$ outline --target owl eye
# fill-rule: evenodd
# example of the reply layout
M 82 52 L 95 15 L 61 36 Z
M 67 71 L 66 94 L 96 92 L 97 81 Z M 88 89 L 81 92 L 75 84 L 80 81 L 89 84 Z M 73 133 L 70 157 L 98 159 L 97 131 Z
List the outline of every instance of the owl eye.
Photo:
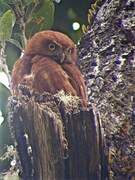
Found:
M 56 48 L 55 44 L 51 43 L 49 45 L 49 49 L 50 51 L 54 51 Z
M 68 48 L 70 49 L 67 49 L 67 51 L 70 55 L 72 53 L 72 49 Z

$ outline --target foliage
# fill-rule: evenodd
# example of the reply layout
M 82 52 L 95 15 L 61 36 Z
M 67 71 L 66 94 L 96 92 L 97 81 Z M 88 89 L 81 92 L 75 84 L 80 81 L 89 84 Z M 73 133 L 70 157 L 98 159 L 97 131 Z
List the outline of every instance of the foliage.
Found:
M 0 40 L 2 47 L 3 45 L 4 43 L 5 45 L 5 41 L 9 40 L 11 36 L 13 27 L 15 23 L 15 16 L 12 12 L 11 10 L 7 10 L 2 16 L 0 19 L 0 28 L 1 26 L 0 31 Z
M 44 29 L 49 29 L 51 28 L 53 24 L 54 14 L 54 3 L 52 1 L 48 0 L 44 0 L 44 1 L 38 4 L 34 7 L 33 8 L 34 11 L 29 14 L 28 15 L 28 19 L 26 21 L 26 31 L 27 37 L 29 37 L 35 33 L 35 32 L 40 31 Z M 27 13 L 28 9 L 26 12 Z M 38 10 L 37 8 L 38 6 Z M 31 14 L 33 15 L 30 15 Z

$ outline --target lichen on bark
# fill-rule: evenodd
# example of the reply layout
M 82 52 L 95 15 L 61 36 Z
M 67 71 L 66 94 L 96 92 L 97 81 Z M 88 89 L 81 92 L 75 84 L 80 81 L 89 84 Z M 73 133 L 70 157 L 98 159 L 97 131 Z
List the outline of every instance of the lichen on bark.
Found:
M 110 162 L 111 175 L 112 179 L 124 178 L 127 179 L 135 175 L 135 144 L 134 140 L 135 130 L 134 126 L 135 124 L 135 78 L 134 80 L 135 72 L 135 1 L 133 0 L 106 0 L 101 7 L 97 13 L 94 20 L 93 24 L 89 28 L 88 32 L 84 35 L 80 42 L 79 49 L 79 64 L 86 78 L 88 90 L 89 97 L 89 101 L 95 105 L 100 113 L 100 117 L 104 127 L 105 133 L 108 143 L 109 149 L 109 153 L 111 157 Z

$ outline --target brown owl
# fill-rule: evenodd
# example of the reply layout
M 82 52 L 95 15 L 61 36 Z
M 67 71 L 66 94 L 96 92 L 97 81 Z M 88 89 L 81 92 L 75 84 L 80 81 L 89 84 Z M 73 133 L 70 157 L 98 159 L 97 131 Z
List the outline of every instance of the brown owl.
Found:
M 39 93 L 43 93 L 45 91 L 54 94 L 63 89 L 65 92 L 74 96 L 79 96 L 82 101 L 82 105 L 86 107 L 87 101 L 87 97 L 86 88 L 83 77 L 76 64 L 77 58 L 77 53 L 75 45 L 69 37 L 62 33 L 54 31 L 43 31 L 37 33 L 29 40 L 28 44 L 25 49 L 23 57 L 16 62 L 13 69 L 12 76 L 12 86 L 13 94 L 18 94 L 18 85 L 22 83 L 22 84 L 26 84 L 34 91 Z

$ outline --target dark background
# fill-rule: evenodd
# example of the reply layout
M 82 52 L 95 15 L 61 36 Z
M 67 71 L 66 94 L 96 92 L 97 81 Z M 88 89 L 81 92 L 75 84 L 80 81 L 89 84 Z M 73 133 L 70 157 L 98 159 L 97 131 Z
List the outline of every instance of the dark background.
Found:
M 87 24 L 87 19 L 88 9 L 90 8 L 90 4 L 91 4 L 93 0 L 62 0 L 58 5 L 56 2 L 55 7 L 55 11 L 54 22 L 53 29 L 56 30 L 61 31 L 67 34 L 71 37 L 77 42 L 80 38 L 82 35 L 82 24 Z M 75 31 L 72 27 L 73 22 L 78 22 L 80 25 L 80 29 Z

